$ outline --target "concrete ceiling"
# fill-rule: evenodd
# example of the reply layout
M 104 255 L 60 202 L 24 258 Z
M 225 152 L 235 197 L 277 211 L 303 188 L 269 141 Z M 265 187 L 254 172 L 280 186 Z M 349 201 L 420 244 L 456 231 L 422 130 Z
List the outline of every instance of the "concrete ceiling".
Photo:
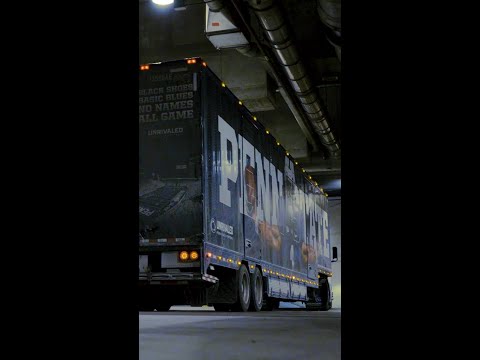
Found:
M 175 10 L 173 5 L 162 7 L 145 0 L 139 2 L 139 64 L 199 56 L 204 58 L 218 77 L 227 83 L 229 87 L 238 98 L 243 100 L 245 104 L 295 158 L 330 196 L 341 196 L 341 159 L 329 157 L 327 152 L 319 141 L 316 151 L 311 139 L 318 140 L 317 134 L 308 134 L 300 125 L 281 93 L 281 89 L 267 65 L 265 58 L 245 56 L 235 49 L 216 49 L 205 34 L 206 14 L 206 4 L 201 0 L 186 0 L 184 10 Z M 292 37 L 305 67 L 327 110 L 330 125 L 337 139 L 341 139 L 341 67 L 334 48 L 326 39 L 325 32 L 316 9 L 316 0 L 276 0 L 292 32 Z M 257 19 L 245 0 L 225 0 L 225 4 L 234 1 L 239 6 L 249 25 L 260 39 L 264 38 Z M 242 27 L 243 33 L 248 32 Z M 276 61 L 274 57 L 269 61 Z

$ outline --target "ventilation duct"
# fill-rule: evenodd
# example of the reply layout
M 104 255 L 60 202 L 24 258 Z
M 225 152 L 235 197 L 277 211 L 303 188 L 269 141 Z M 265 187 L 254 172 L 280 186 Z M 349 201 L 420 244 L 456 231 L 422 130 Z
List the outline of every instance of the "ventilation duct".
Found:
M 334 47 L 338 58 L 341 62 L 341 0 L 317 0 L 317 10 L 322 23 L 328 27 L 330 31 L 327 34 L 327 39 Z
M 315 130 L 319 135 L 322 143 L 327 149 L 329 153 L 332 157 L 340 157 L 340 147 L 331 129 L 327 118 L 327 114 L 315 88 L 312 83 L 300 58 L 295 45 L 293 42 L 285 20 L 281 13 L 279 8 L 273 0 L 248 0 L 249 4 L 253 8 L 268 39 L 277 59 L 282 66 L 285 73 L 295 93 Z

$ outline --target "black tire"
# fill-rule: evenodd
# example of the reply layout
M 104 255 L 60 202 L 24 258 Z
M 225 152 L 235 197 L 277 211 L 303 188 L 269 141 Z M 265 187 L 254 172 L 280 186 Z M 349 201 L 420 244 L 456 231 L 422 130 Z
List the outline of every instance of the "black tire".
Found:
M 238 300 L 232 310 L 245 312 L 248 311 L 250 303 L 250 278 L 248 270 L 244 264 L 242 264 L 239 269 L 237 273 L 237 292 Z
M 312 302 L 306 303 L 306 310 L 311 311 L 328 311 L 331 307 L 331 296 L 329 284 L 327 278 L 321 278 L 319 281 L 319 288 L 314 290 L 313 296 L 314 298 Z
M 250 308 L 249 306 L 250 311 L 261 311 L 263 303 L 263 279 L 260 270 L 256 267 L 253 273 L 250 278 Z
M 330 286 L 327 279 L 323 278 L 325 279 L 321 279 L 320 295 L 321 297 L 322 305 L 319 310 L 322 311 L 328 311 L 331 307 L 331 295 Z
M 220 312 L 227 312 L 231 310 L 232 304 L 213 304 L 215 311 Z

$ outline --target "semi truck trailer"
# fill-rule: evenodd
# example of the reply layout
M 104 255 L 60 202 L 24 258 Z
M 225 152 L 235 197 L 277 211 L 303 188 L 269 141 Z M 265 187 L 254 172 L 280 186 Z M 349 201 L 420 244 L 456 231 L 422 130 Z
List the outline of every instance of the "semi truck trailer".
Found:
M 327 196 L 275 138 L 214 73 L 200 57 L 142 65 L 139 74 L 139 263 L 138 304 L 141 311 L 166 311 L 173 305 L 212 306 L 218 311 L 250 311 L 271 310 L 278 307 L 280 301 L 304 302 L 307 309 L 329 310 L 333 301 L 330 280 L 332 273 L 331 263 L 336 260 L 335 249 L 330 249 Z

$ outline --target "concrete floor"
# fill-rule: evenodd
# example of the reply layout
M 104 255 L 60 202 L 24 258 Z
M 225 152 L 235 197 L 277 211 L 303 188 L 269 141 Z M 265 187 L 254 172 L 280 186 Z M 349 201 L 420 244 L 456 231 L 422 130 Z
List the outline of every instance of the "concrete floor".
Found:
M 242 359 L 257 360 L 311 360 L 315 359 L 340 360 L 340 310 L 332 309 L 328 312 L 308 311 L 298 308 L 286 308 L 270 312 L 226 313 L 215 312 L 212 308 L 195 308 L 175 306 L 168 312 L 141 312 L 139 316 L 140 335 L 139 340 L 139 360 L 163 359 L 168 360 L 192 359 L 197 360 L 238 360 Z

